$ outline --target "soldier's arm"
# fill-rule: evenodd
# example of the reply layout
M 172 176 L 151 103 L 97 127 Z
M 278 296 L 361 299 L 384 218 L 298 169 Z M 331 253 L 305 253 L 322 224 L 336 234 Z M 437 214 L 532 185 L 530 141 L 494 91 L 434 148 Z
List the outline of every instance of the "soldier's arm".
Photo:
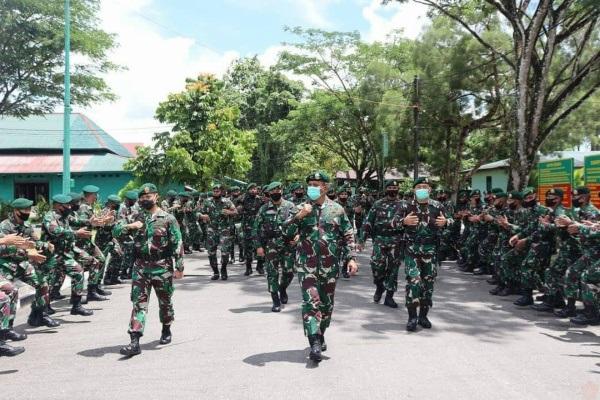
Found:
M 75 240 L 75 232 L 69 227 L 64 227 L 59 224 L 54 218 L 44 218 L 43 224 L 45 228 L 49 235 L 51 235 L 54 239 L 71 240 Z
M 182 236 L 179 225 L 175 218 L 171 216 L 169 226 L 169 242 L 171 249 L 172 256 L 174 260 L 175 264 L 174 266 L 177 271 L 183 272 L 184 268 L 183 259 L 184 254 Z
M 362 246 L 365 242 L 372 234 L 372 229 L 375 222 L 376 212 L 376 207 L 373 207 L 369 212 L 363 224 L 362 228 L 359 232 L 359 242 Z
M 345 255 L 345 260 L 347 261 L 352 260 L 356 258 L 355 251 L 354 234 L 354 230 L 352 225 L 350 221 L 345 212 L 343 212 L 340 218 L 340 232 L 343 237 L 342 246 L 343 248 L 341 254 Z
M 289 216 L 287 220 L 283 222 L 282 227 L 285 236 L 293 238 L 298 234 L 301 221 L 296 218 L 297 213 L 301 210 L 301 206 L 299 205 L 294 207 L 291 211 Z

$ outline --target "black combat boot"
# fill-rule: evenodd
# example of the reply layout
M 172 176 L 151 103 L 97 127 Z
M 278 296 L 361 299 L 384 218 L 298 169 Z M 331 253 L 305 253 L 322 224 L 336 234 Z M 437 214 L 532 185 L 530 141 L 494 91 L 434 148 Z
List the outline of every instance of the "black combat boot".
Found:
M 373 296 L 373 300 L 375 303 L 379 303 L 381 299 L 384 292 L 385 292 L 385 288 L 383 282 L 379 281 L 380 282 L 376 282 L 376 290 Z
M 108 296 L 112 295 L 112 292 L 109 290 L 105 289 L 100 285 L 99 284 L 94 286 L 95 288 L 95 292 L 102 296 Z
M 14 347 L 7 344 L 3 341 L 0 340 L 0 356 L 13 357 L 18 355 L 24 352 L 26 350 L 22 347 Z
M 55 300 L 61 300 L 66 298 L 66 296 L 61 294 L 60 291 L 60 287 L 56 286 L 53 286 L 50 292 L 50 300 L 54 301 Z
M 228 256 L 222 256 L 221 263 L 221 271 L 220 269 L 221 275 L 221 280 L 225 281 L 226 280 L 228 279 L 227 267 L 229 259 L 228 260 Z
M 73 305 L 72 306 L 70 313 L 72 315 L 90 316 L 93 315 L 93 311 L 85 308 L 81 305 L 81 296 L 78 296 L 72 295 L 71 301 Z
M 473 270 L 473 275 L 483 275 L 488 274 L 488 269 L 486 265 L 484 264 L 480 264 L 478 267 Z
M 556 317 L 563 318 L 574 317 L 577 315 L 576 310 L 576 299 L 574 298 L 568 298 L 567 301 L 567 305 L 561 310 L 555 311 L 554 314 Z
M 584 326 L 591 325 L 595 326 L 600 324 L 599 309 L 592 304 L 588 303 L 584 303 L 584 309 L 582 313 L 570 319 L 570 322 L 576 325 Z
M 274 312 L 280 312 L 281 310 L 281 302 L 278 293 L 271 293 L 272 300 L 273 304 L 271 311 Z
M 347 263 L 346 261 L 342 267 L 342 275 L 344 279 L 349 279 L 350 277 L 350 276 Z
M 497 295 L 503 297 L 510 296 L 508 295 L 514 294 L 514 289 L 509 286 L 507 286 L 503 288 Z
M 408 315 L 408 321 L 406 326 L 406 330 L 410 332 L 413 332 L 417 330 L 418 320 L 417 312 L 416 309 L 416 305 L 412 304 L 408 306 L 407 305 Z
M 393 298 L 394 292 L 389 290 L 387 290 L 386 295 L 384 301 L 384 305 L 389 307 L 392 308 L 398 308 L 398 305 Z
M 309 335 L 308 338 L 311 349 L 309 356 L 309 358 L 313 361 L 318 363 L 322 360 L 322 356 L 321 351 L 322 353 L 321 342 L 319 336 L 320 335 Z
M 287 304 L 288 302 L 287 286 L 280 286 L 279 291 L 279 297 L 281 301 L 282 304 Z
M 324 334 L 325 333 L 316 336 L 320 337 L 319 338 L 321 343 L 321 350 L 322 352 L 326 352 L 327 350 L 327 345 L 325 341 Z
M 139 344 L 139 340 L 141 336 L 141 334 L 136 332 L 130 334 L 130 338 L 131 340 L 130 344 L 120 349 L 120 354 L 124 355 L 125 356 L 130 357 L 141 354 L 141 349 Z
M 106 301 L 109 299 L 108 298 L 104 296 L 99 294 L 96 290 L 97 285 L 90 284 L 89 286 L 88 284 L 88 289 L 87 300 L 90 301 Z
M 50 328 L 54 328 L 60 326 L 59 322 L 53 319 L 45 313 L 43 309 L 32 309 L 32 310 L 28 318 L 28 324 L 33 327 L 45 326 Z
M 499 295 L 505 288 L 505 287 L 501 282 L 499 285 L 489 291 L 490 294 L 493 295 Z
M 209 260 L 211 268 L 213 272 L 213 277 L 212 275 L 211 280 L 217 280 L 221 277 L 220 276 L 218 268 L 218 264 L 216 256 L 209 256 Z
M 17 332 L 13 329 L 13 326 L 14 320 L 9 321 L 9 325 L 8 329 L 0 331 L 0 341 L 6 341 L 10 340 L 14 342 L 15 341 L 21 341 L 27 339 L 27 335 L 25 334 L 21 334 Z
M 246 270 L 244 274 L 245 276 L 249 276 L 251 275 L 253 271 L 252 270 L 252 260 L 246 260 Z
M 429 310 L 429 306 L 421 305 L 420 308 L 418 318 L 418 324 L 422 326 L 422 327 L 426 329 L 431 329 L 432 325 L 427 316 Z
M 265 274 L 264 265 L 264 260 L 257 260 L 257 263 L 256 270 L 259 275 L 263 275 Z
M 534 303 L 532 294 L 533 290 L 531 289 L 522 289 L 522 294 L 520 298 L 513 302 L 513 304 L 517 306 L 524 307 L 532 305 Z
M 50 303 L 49 302 L 46 306 L 46 310 L 45 311 L 47 315 L 54 315 L 56 312 L 52 307 Z
M 541 312 L 553 312 L 554 310 L 554 304 L 556 303 L 555 296 L 551 295 L 546 295 L 545 299 L 542 303 L 538 304 L 533 304 L 530 308 L 536 311 Z
M 123 283 L 119 277 L 119 270 L 114 270 L 111 275 L 109 281 L 109 283 L 112 285 L 116 285 L 121 284 Z
M 172 339 L 172 333 L 171 335 L 170 325 L 163 325 L 160 339 L 159 343 L 163 345 L 171 343 Z
M 499 278 L 495 275 L 492 276 L 492 277 L 486 280 L 487 283 L 491 285 L 498 285 L 500 282 Z

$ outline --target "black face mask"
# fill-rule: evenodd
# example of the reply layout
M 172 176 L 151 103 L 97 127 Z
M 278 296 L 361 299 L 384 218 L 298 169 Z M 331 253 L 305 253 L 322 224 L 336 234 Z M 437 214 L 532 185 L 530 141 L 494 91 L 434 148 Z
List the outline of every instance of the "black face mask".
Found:
M 339 201 L 343 203 L 344 203 L 346 202 L 348 198 L 346 197 L 338 197 Z
M 389 190 L 391 191 L 386 191 L 387 196 L 391 198 L 396 198 L 398 194 L 398 192 L 393 190 Z
M 62 216 L 66 218 L 67 217 L 72 213 L 72 209 L 70 208 L 62 208 L 59 212 Z
M 530 208 L 536 205 L 536 200 L 532 200 L 530 201 L 524 201 L 523 204 L 525 207 Z
M 330 200 L 334 200 L 336 196 L 334 195 L 336 194 L 327 194 L 327 196 Z
M 447 200 L 447 196 L 439 196 L 438 199 L 438 201 L 443 202 Z
M 276 202 L 280 200 L 282 196 L 282 193 L 271 193 L 269 196 L 271 199 L 272 200 Z
M 510 205 L 509 203 L 509 207 L 512 211 L 513 210 L 517 209 L 517 203 L 511 203 Z
M 20 219 L 23 221 L 27 221 L 29 219 L 30 215 L 30 213 L 19 212 L 18 214 Z
M 135 203 L 135 201 L 127 201 L 127 206 L 132 207 Z
M 494 204 L 494 206 L 497 210 L 501 210 L 503 208 L 503 204 L 499 203 L 501 204 Z
M 580 199 L 576 198 L 573 198 L 572 203 L 573 207 L 577 207 L 575 208 L 581 207 L 582 203 Z
M 79 210 L 80 209 L 80 205 L 78 204 L 75 204 L 71 205 L 71 210 L 75 212 Z
M 481 202 L 481 198 L 476 198 L 474 199 L 475 203 L 479 204 Z
M 557 205 L 558 203 L 559 202 L 553 199 L 551 201 L 550 199 L 546 199 L 545 201 L 545 205 L 548 207 L 553 207 Z
M 139 200 L 139 203 L 141 207 L 147 210 L 149 210 L 153 208 L 155 204 L 156 203 L 152 200 L 148 199 L 143 199 L 145 200 Z
M 304 195 L 304 193 L 302 192 L 295 192 L 295 197 L 300 198 L 302 198 Z

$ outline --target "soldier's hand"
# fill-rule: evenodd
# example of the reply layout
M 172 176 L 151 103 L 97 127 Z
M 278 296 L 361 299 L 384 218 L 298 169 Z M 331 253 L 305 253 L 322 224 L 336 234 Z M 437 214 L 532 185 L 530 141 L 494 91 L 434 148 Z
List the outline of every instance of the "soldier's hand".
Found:
M 471 222 L 479 222 L 479 216 L 473 215 L 472 215 L 468 217 L 468 220 Z
M 28 252 L 28 259 L 32 262 L 38 264 L 40 264 L 46 261 L 46 257 L 43 255 L 34 250 Z
M 556 224 L 561 227 L 566 227 L 572 224 L 572 220 L 569 218 L 565 216 L 561 216 L 556 219 Z
M 567 229 L 568 233 L 574 235 L 578 233 L 579 233 L 579 224 L 575 223 L 574 223 L 570 225 L 569 225 Z
M 348 270 L 349 274 L 353 276 L 357 274 L 358 270 L 358 265 L 355 260 L 350 260 L 348 263 Z
M 517 242 L 519 239 L 518 235 L 516 235 L 512 236 L 509 240 L 509 245 L 513 247 L 514 247 Z
M 140 221 L 136 221 L 132 223 L 127 225 L 127 228 L 132 230 L 136 230 L 140 229 L 145 225 Z
M 435 221 L 436 226 L 440 228 L 445 226 L 447 222 L 447 220 L 446 218 L 440 210 L 440 213 L 438 217 L 436 219 L 436 223 Z
M 527 241 L 527 239 L 521 239 L 516 242 L 515 247 L 516 249 L 521 250 L 525 248 Z
M 19 247 L 18 246 L 23 244 L 26 240 L 25 238 L 16 234 L 10 234 L 0 238 L 0 245 L 15 246 Z
M 354 208 L 354 212 L 357 214 L 361 214 L 362 212 L 362 207 L 360 206 L 358 206 Z
M 296 219 L 301 220 L 312 212 L 312 205 L 308 204 L 304 204 L 303 208 L 296 214 Z
M 582 220 L 581 223 L 586 226 L 590 226 L 590 227 L 594 225 L 594 222 L 587 220 Z
M 358 243 L 356 246 L 358 252 L 362 252 L 363 251 L 365 246 L 364 247 L 364 243 Z
M 184 277 L 184 271 L 175 270 L 173 278 L 176 280 L 181 279 Z
M 91 238 L 92 234 L 92 232 L 84 228 L 81 228 L 75 232 L 76 236 L 79 238 L 87 239 Z
M 412 212 L 406 216 L 403 220 L 403 225 L 410 226 L 415 226 L 419 223 L 419 219 L 417 215 L 413 212 Z
M 256 251 L 257 257 L 264 257 L 265 255 L 264 249 L 262 247 L 258 247 Z
M 494 221 L 494 217 L 489 214 L 485 214 L 484 217 L 484 219 L 486 222 L 490 222 Z
M 52 243 L 48 243 L 48 247 L 47 247 L 49 252 L 52 253 L 54 253 L 55 247 Z
M 210 222 L 210 219 L 208 215 L 202 214 L 201 213 L 200 218 L 203 222 L 208 223 Z

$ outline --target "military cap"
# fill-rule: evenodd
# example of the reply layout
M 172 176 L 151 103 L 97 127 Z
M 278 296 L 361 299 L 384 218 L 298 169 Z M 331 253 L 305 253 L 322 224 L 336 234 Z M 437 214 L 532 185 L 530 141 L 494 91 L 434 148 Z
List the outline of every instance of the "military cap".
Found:
M 170 190 L 167 192 L 167 196 L 177 196 L 177 191 L 175 190 Z
M 493 188 L 490 193 L 494 194 L 503 193 L 504 191 L 500 188 Z
M 508 196 L 508 194 L 506 192 L 502 191 L 498 192 L 497 192 L 494 194 L 496 198 L 507 198 Z
M 250 183 L 246 186 L 246 190 L 250 190 L 250 189 L 258 187 L 257 186 L 257 184 L 255 183 Z
M 426 184 L 430 185 L 430 183 L 429 178 L 425 177 L 418 177 L 418 178 L 414 180 L 413 184 L 413 188 L 420 184 Z
M 315 171 L 310 174 L 306 177 L 306 181 L 307 183 L 311 181 L 319 181 L 327 183 L 331 182 L 330 181 L 328 174 L 322 171 Z
M 52 201 L 55 203 L 62 204 L 66 204 L 70 203 L 72 199 L 69 195 L 62 194 L 58 194 L 52 197 Z
M 200 192 L 196 190 L 195 190 L 191 192 L 192 197 L 196 199 L 198 199 L 200 196 Z
M 190 193 L 185 191 L 178 193 L 178 195 L 179 197 L 190 198 Z
M 276 189 L 281 189 L 283 188 L 283 184 L 282 183 L 278 181 L 275 181 L 266 186 L 266 191 L 269 192 Z
M 133 190 L 128 190 L 130 191 L 125 192 L 125 197 L 130 200 L 137 200 L 138 198 L 138 192 Z
M 558 188 L 550 188 L 546 193 L 546 195 L 554 195 L 559 197 L 563 197 L 564 193 L 562 189 Z
M 233 186 L 229 189 L 233 192 L 235 191 L 239 191 L 241 190 L 239 186 Z
M 68 194 L 70 196 L 72 200 L 70 201 L 80 201 L 82 199 L 82 195 L 80 193 L 72 192 Z
M 526 187 L 522 192 L 523 198 L 532 194 L 535 194 L 535 189 L 531 187 Z
M 100 188 L 94 185 L 87 185 L 83 187 L 82 191 L 85 193 L 95 193 L 99 192 Z
M 523 195 L 521 192 L 514 190 L 516 191 L 513 191 L 508 194 L 508 198 L 511 199 L 519 200 L 523 200 Z
M 590 191 L 588 187 L 582 186 L 583 187 L 578 187 L 573 191 L 573 195 L 575 196 L 579 195 L 590 194 Z
M 351 188 L 347 185 L 346 184 L 341 186 L 337 189 L 337 193 L 343 193 L 348 192 L 346 193 L 351 193 Z
M 139 193 L 140 197 L 143 194 L 154 193 L 158 193 L 158 190 L 156 186 L 152 183 L 144 183 L 140 188 Z
M 475 189 L 471 191 L 470 192 L 469 197 L 480 196 L 481 196 L 481 191 L 479 189 Z
M 469 196 L 470 192 L 470 190 L 468 189 L 463 189 L 459 190 L 457 194 L 458 194 L 459 197 L 464 196 Z
M 220 189 L 224 189 L 224 186 L 222 184 L 218 183 L 214 183 L 211 188 L 213 189 L 211 190 Z
M 30 200 L 25 198 L 16 198 L 11 204 L 12 207 L 16 209 L 25 209 L 31 207 L 33 203 L 34 202 Z
M 107 197 L 107 201 L 114 202 L 112 203 L 120 204 L 121 202 L 121 200 L 119 196 L 112 194 Z
M 387 181 L 385 185 L 386 188 L 390 186 L 399 186 L 399 182 L 395 180 L 391 180 L 393 181 Z

